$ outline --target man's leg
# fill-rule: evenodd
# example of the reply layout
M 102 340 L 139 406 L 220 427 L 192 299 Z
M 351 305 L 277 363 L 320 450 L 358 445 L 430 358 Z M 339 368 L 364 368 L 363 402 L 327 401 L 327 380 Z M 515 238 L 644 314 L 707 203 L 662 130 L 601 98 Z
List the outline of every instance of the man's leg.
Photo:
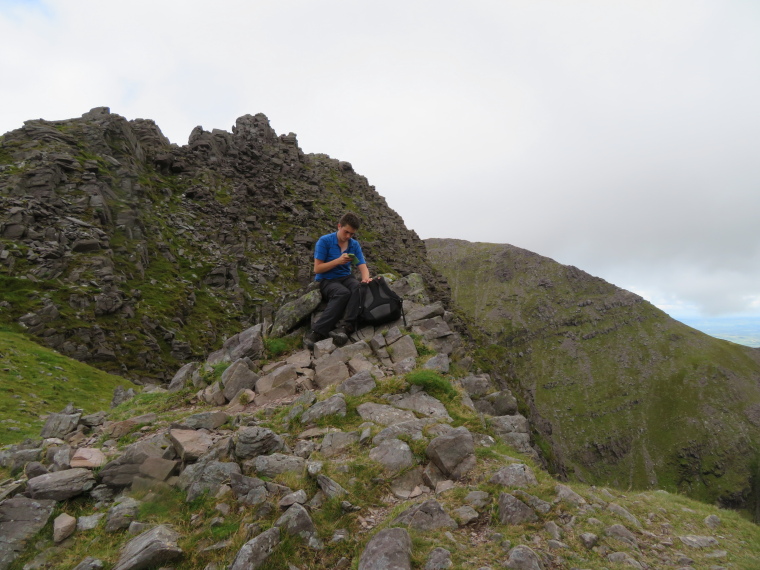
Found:
M 311 329 L 326 338 L 337 321 L 341 318 L 351 297 L 351 291 L 341 283 L 339 279 L 332 279 L 330 280 L 323 280 L 320 284 L 320 288 L 323 295 L 327 300 L 327 306 L 318 320 Z
M 343 322 L 346 327 L 346 332 L 350 334 L 355 330 L 356 324 L 358 318 L 361 301 L 361 294 L 360 290 L 361 284 L 354 276 L 348 276 L 341 282 L 351 294 L 346 304 L 343 316 Z

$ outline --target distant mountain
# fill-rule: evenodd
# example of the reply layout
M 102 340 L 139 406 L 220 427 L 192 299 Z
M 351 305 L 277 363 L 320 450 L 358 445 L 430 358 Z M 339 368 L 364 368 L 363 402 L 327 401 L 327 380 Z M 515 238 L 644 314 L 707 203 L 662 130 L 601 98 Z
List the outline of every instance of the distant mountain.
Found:
M 481 361 L 523 398 L 524 413 L 530 418 L 536 442 L 554 471 L 591 483 L 602 482 L 624 488 L 663 488 L 732 507 L 746 507 L 759 502 L 752 489 L 758 486 L 758 443 L 760 436 L 760 351 L 710 337 L 675 320 L 640 297 L 572 267 L 510 245 L 489 244 L 447 239 L 430 239 L 426 241 L 430 262 L 448 278 L 454 304 L 482 331 Z
M 34 120 L 0 138 L 0 326 L 22 327 L 46 345 L 68 356 L 142 383 L 169 379 L 180 363 L 209 353 L 227 337 L 271 314 L 272 306 L 310 282 L 315 239 L 333 230 L 343 212 L 353 209 L 366 220 L 359 237 L 372 272 L 422 273 L 438 298 L 447 296 L 426 260 L 424 244 L 351 164 L 322 155 L 305 155 L 293 134 L 277 136 L 264 114 L 240 116 L 231 132 L 194 129 L 186 146 L 171 145 L 152 120 L 128 120 L 99 107 L 75 119 L 56 121 Z

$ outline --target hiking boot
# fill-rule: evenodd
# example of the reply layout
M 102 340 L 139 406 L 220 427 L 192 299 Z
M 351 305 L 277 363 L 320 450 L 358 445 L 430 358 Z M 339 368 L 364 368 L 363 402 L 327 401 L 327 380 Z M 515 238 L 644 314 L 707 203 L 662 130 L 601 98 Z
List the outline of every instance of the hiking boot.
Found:
M 313 350 L 315 343 L 325 339 L 326 337 L 320 333 L 312 330 L 304 336 L 303 342 L 305 347 L 310 350 Z
M 332 338 L 334 343 L 337 347 L 341 347 L 345 345 L 348 341 L 348 335 L 341 329 L 337 329 L 329 333 L 330 338 Z

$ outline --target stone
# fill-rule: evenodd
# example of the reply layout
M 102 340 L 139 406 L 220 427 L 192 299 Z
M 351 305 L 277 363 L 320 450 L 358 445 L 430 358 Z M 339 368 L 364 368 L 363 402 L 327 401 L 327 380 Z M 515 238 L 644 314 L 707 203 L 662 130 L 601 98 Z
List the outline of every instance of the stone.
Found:
M 155 444 L 150 442 L 140 441 L 127 447 L 123 455 L 115 459 L 104 466 L 99 473 L 99 477 L 104 484 L 110 487 L 126 487 L 131 485 L 134 479 L 139 473 L 140 467 L 145 460 L 149 457 L 162 457 L 165 451 Z
M 371 374 L 367 371 L 363 371 L 353 375 L 341 383 L 337 388 L 338 391 L 343 393 L 348 396 L 358 397 L 370 392 L 376 387 L 376 383 Z
M 77 519 L 67 513 L 63 513 L 55 518 L 53 524 L 53 539 L 56 544 L 61 542 L 73 534 L 77 526 Z
M 557 494 L 557 501 L 568 502 L 574 505 L 579 507 L 583 505 L 587 504 L 586 500 L 571 489 L 565 485 L 559 484 L 555 486 L 555 490 Z
M 106 524 L 105 528 L 106 532 L 114 532 L 129 528 L 131 523 L 137 518 L 140 506 L 140 502 L 130 497 L 125 497 L 119 502 L 111 507 L 107 513 Z
M 462 379 L 461 383 L 463 387 L 469 395 L 476 398 L 484 396 L 492 390 L 492 386 L 489 374 L 482 374 L 480 375 L 468 376 Z
M 202 431 L 194 430 L 170 429 L 168 433 L 169 438 L 180 458 L 185 462 L 190 462 L 195 461 L 204 455 L 213 445 L 213 441 L 210 435 Z
M 227 401 L 224 395 L 223 385 L 222 385 L 221 381 L 217 381 L 205 388 L 202 392 L 202 397 L 205 402 L 217 406 L 223 406 Z
M 112 570 L 140 570 L 144 568 L 156 566 L 179 559 L 183 556 L 183 551 L 178 547 L 177 543 L 180 537 L 178 533 L 165 525 L 159 525 L 133 538 L 122 549 L 119 559 Z
M 191 362 L 182 366 L 175 374 L 169 384 L 168 389 L 169 392 L 176 392 L 184 389 L 187 385 L 193 374 L 199 367 L 199 363 L 195 362 Z
M 54 510 L 55 500 L 36 500 L 25 497 L 17 496 L 0 502 L 0 568 L 7 569 L 11 564 L 25 548 L 27 542 L 39 532 L 47 523 Z
M 50 473 L 29 480 L 27 486 L 27 493 L 31 499 L 50 499 L 56 501 L 63 501 L 81 494 L 95 487 L 95 478 L 90 470 L 81 468 L 67 470 Z
M 444 570 L 452 567 L 451 552 L 441 547 L 437 547 L 431 551 L 424 567 L 424 570 Z
M 361 435 L 357 432 L 332 432 L 327 434 L 326 434 L 322 441 L 320 450 L 323 455 L 328 458 L 337 456 L 344 452 L 359 441 Z
M 280 541 L 280 528 L 275 526 L 250 540 L 239 550 L 229 570 L 255 570 L 261 567 L 266 561 Z
M 97 513 L 90 515 L 86 516 L 82 516 L 77 519 L 77 530 L 82 531 L 88 531 L 93 530 L 98 527 L 98 526 L 105 515 L 105 513 Z
M 518 489 L 512 491 L 512 494 L 520 499 L 536 511 L 545 514 L 552 510 L 551 504 L 539 498 L 529 494 L 526 492 Z
M 300 504 L 294 502 L 287 510 L 273 525 L 279 527 L 284 534 L 297 536 L 307 541 L 316 538 L 317 534 L 316 528 L 306 509 Z
M 424 390 L 413 394 L 400 394 L 392 396 L 388 398 L 389 403 L 395 407 L 414 411 L 424 416 L 448 422 L 452 421 L 445 407 L 440 401 L 424 392 Z
M 447 433 L 433 439 L 426 449 L 426 455 L 440 470 L 445 476 L 454 479 L 459 479 L 475 466 L 476 462 L 474 454 L 474 443 L 471 433 L 463 426 L 452 430 Z
M 489 483 L 507 487 L 514 487 L 521 488 L 533 486 L 539 484 L 532 470 L 526 464 L 517 463 L 505 466 L 501 468 L 490 478 Z
M 295 381 L 297 377 L 297 370 L 295 366 L 287 364 L 275 369 L 258 379 L 255 384 L 255 391 L 259 394 L 266 394 L 276 389 L 280 389 L 279 391 L 284 393 L 288 392 L 288 395 L 295 394 Z M 292 394 L 289 393 L 292 387 Z
M 277 453 L 267 456 L 257 456 L 253 461 L 253 466 L 255 470 L 260 476 L 271 477 L 288 472 L 293 472 L 300 473 L 304 470 L 306 462 L 303 458 L 296 456 Z
M 393 495 L 400 499 L 405 500 L 417 497 L 422 494 L 422 490 L 425 485 L 423 480 L 421 467 L 416 467 L 405 472 L 391 481 L 390 488 Z
M 241 474 L 240 467 L 237 463 L 229 462 L 210 461 L 188 465 L 180 475 L 177 484 L 180 489 L 187 491 L 187 502 L 191 502 L 206 492 L 213 496 L 217 493 L 222 485 L 231 480 L 232 475 Z
M 470 506 L 465 505 L 458 508 L 453 511 L 455 517 L 459 522 L 460 526 L 464 526 L 478 520 L 479 516 L 478 512 Z
M 416 359 L 418 355 L 418 352 L 412 338 L 408 335 L 405 335 L 391 345 L 386 348 L 393 363 L 395 364 L 400 362 L 405 359 L 412 357 Z
M 358 570 L 411 570 L 411 560 L 412 544 L 410 536 L 405 529 L 396 528 L 380 530 L 368 543 L 359 560 Z
M 491 498 L 489 493 L 482 491 L 472 491 L 465 496 L 464 501 L 476 509 L 484 509 L 489 506 L 491 502 Z
M 586 532 L 579 535 L 579 539 L 580 537 L 581 542 L 585 548 L 590 550 L 598 544 L 598 537 L 595 533 Z
M 325 356 L 329 355 L 337 348 L 332 339 L 333 338 L 328 338 L 321 341 L 316 342 L 314 346 L 313 352 L 313 356 L 315 360 L 319 360 Z
M 508 558 L 505 564 L 505 567 L 516 570 L 544 570 L 544 566 L 536 553 L 530 548 L 524 545 L 517 545 L 509 551 Z
M 631 545 L 631 546 L 638 547 L 638 542 L 634 534 L 624 526 L 620 524 L 616 524 L 607 528 L 605 531 L 608 536 L 618 539 Z
M 450 360 L 448 355 L 444 354 L 437 354 L 425 362 L 422 367 L 424 369 L 436 371 L 445 374 L 449 372 L 450 366 Z
M 280 451 L 285 448 L 285 442 L 281 437 L 270 429 L 256 426 L 247 426 L 239 429 L 236 433 L 233 439 L 234 445 L 234 454 L 237 459 L 244 460 L 254 458 L 258 456 Z
M 518 525 L 526 523 L 536 522 L 538 518 L 534 511 L 529 506 L 510 494 L 506 493 L 500 493 L 498 501 L 499 513 L 499 519 L 502 524 Z
M 545 529 L 550 536 L 554 539 L 560 541 L 563 537 L 563 532 L 561 528 L 553 521 L 547 521 L 544 526 Z
M 457 525 L 456 521 L 448 515 L 438 501 L 434 499 L 430 499 L 422 503 L 414 506 L 401 513 L 393 522 L 393 524 L 404 524 L 416 530 L 427 531 L 443 528 L 456 529 Z
M 643 568 L 640 563 L 633 558 L 626 552 L 616 552 L 608 555 L 607 554 L 607 558 L 610 562 L 626 564 L 635 568 L 641 569 Z
M 70 433 L 76 430 L 80 418 L 82 414 L 81 410 L 75 413 L 53 413 L 49 414 L 40 435 L 43 438 L 63 438 Z
M 305 411 L 301 417 L 301 422 L 306 425 L 310 424 L 315 421 L 323 417 L 334 415 L 344 417 L 346 414 L 346 404 L 344 394 L 337 394 L 323 401 L 318 402 Z
M 149 425 L 157 420 L 157 415 L 154 413 L 150 413 L 117 422 L 107 422 L 103 427 L 103 433 L 110 436 L 115 439 L 118 439 L 127 435 L 142 426 Z
M 397 438 L 400 436 L 408 436 L 414 441 L 425 439 L 423 433 L 423 429 L 429 425 L 435 424 L 438 420 L 431 418 L 421 418 L 394 424 L 387 427 L 382 430 L 374 437 L 372 441 L 376 445 L 387 439 Z
M 343 362 L 339 360 L 331 360 L 315 367 L 315 372 L 314 381 L 320 389 L 324 389 L 332 385 L 341 383 L 350 377 L 350 373 L 347 365 Z
M 82 468 L 93 469 L 101 467 L 107 463 L 107 459 L 103 452 L 95 448 L 78 448 L 70 460 L 70 467 L 75 468 Z
M 31 461 L 24 466 L 24 473 L 27 479 L 31 479 L 35 477 L 49 473 L 48 469 L 38 461 Z M 11 471 L 15 473 L 15 469 L 12 468 Z
M 283 336 L 294 328 L 301 322 L 305 320 L 319 305 L 322 299 L 322 295 L 319 289 L 314 289 L 295 300 L 282 305 L 276 313 L 270 334 L 274 337 L 279 337 Z
M 105 566 L 104 562 L 100 560 L 93 557 L 88 556 L 79 563 L 73 570 L 102 570 Z
M 408 444 L 398 439 L 388 439 L 383 441 L 380 445 L 370 450 L 369 455 L 370 460 L 375 461 L 381 464 L 386 474 L 395 474 L 413 465 L 414 459 L 412 452 Z
M 223 393 L 226 400 L 229 401 L 233 400 L 238 393 L 244 390 L 253 390 L 260 377 L 249 367 L 247 359 L 239 359 L 232 363 L 222 374 L 221 381 L 223 388 Z
M 246 357 L 252 360 L 256 360 L 264 357 L 266 351 L 263 339 L 263 325 L 258 324 L 250 328 L 227 339 L 223 344 L 223 349 L 226 353 L 226 359 L 221 361 L 235 361 Z
M 704 520 L 705 525 L 712 529 L 717 529 L 721 524 L 721 519 L 716 515 L 708 515 Z
M 480 401 L 484 401 L 487 402 L 493 411 L 492 415 L 497 416 L 517 415 L 518 409 L 517 401 L 513 394 L 508 390 L 504 390 L 488 395 Z
M 416 416 L 410 411 L 400 410 L 391 406 L 369 402 L 365 402 L 357 407 L 357 411 L 363 420 L 386 426 L 416 419 Z
M 392 369 L 395 375 L 402 376 L 411 372 L 416 368 L 416 357 L 411 356 L 404 359 L 397 363 L 392 365 Z
M 308 496 L 304 490 L 300 490 L 288 494 L 282 498 L 279 502 L 279 506 L 281 509 L 285 509 L 297 503 L 303 505 L 308 501 Z
M 245 476 L 239 473 L 235 473 L 230 476 L 230 486 L 235 497 L 240 502 L 247 505 L 257 505 L 262 503 L 268 498 L 269 494 L 264 481 L 257 478 Z
M 324 494 L 329 498 L 336 498 L 348 494 L 346 490 L 334 480 L 322 474 L 317 474 L 317 481 L 318 485 Z
M 183 419 L 179 427 L 183 429 L 200 430 L 198 429 L 213 430 L 217 429 L 228 421 L 229 417 L 227 413 L 220 411 L 211 411 L 194 414 Z
M 678 536 L 679 540 L 685 545 L 692 548 L 709 548 L 718 546 L 718 541 L 714 537 L 706 536 L 687 535 L 685 536 Z
M 623 507 L 615 503 L 609 503 L 608 510 L 624 518 L 629 522 L 638 528 L 642 528 L 640 521 L 633 515 Z

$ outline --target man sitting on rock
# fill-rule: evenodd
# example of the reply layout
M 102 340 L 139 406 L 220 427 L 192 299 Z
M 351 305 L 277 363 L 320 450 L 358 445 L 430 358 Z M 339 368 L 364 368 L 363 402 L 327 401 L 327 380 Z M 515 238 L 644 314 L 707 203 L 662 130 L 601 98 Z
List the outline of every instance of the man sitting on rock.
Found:
M 370 275 L 359 242 L 353 238 L 362 223 L 356 214 L 348 212 L 338 221 L 337 232 L 324 235 L 318 240 L 315 248 L 314 269 L 321 293 L 327 301 L 327 306 L 304 340 L 306 346 L 311 349 L 317 341 L 332 337 L 336 345 L 343 346 L 348 340 L 348 336 L 354 332 L 360 304 L 360 283 L 352 274 L 352 267 L 356 264 L 360 273 L 362 283 L 369 283 Z M 342 326 L 333 329 L 342 317 Z

